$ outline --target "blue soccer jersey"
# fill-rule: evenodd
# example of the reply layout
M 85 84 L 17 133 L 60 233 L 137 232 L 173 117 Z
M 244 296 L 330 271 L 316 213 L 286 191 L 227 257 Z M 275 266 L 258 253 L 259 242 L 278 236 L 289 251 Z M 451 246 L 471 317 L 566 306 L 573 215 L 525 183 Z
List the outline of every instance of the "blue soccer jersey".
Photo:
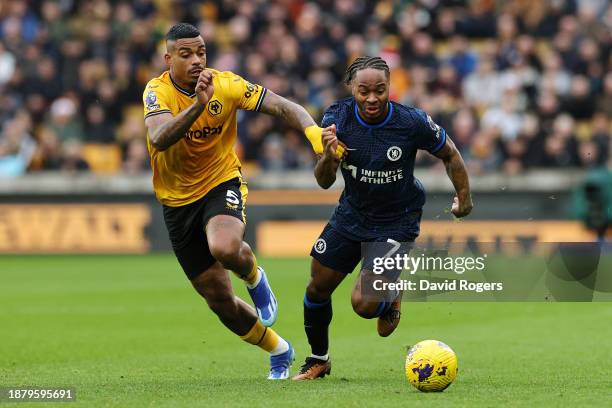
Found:
M 421 182 L 413 176 L 416 152 L 421 149 L 434 153 L 440 150 L 446 143 L 446 131 L 435 123 L 430 116 L 421 110 L 390 101 L 388 113 L 383 121 L 377 124 L 368 124 L 360 117 L 355 100 L 351 97 L 334 103 L 325 111 L 322 123 L 323 128 L 335 123 L 338 137 L 350 150 L 341 164 L 341 171 L 345 183 L 345 187 L 330 223 L 332 227 L 354 240 L 368 241 L 394 230 L 415 228 L 414 234 L 418 236 L 418 222 L 414 226 L 414 220 L 421 218 L 411 216 L 420 212 L 425 202 L 425 192 Z

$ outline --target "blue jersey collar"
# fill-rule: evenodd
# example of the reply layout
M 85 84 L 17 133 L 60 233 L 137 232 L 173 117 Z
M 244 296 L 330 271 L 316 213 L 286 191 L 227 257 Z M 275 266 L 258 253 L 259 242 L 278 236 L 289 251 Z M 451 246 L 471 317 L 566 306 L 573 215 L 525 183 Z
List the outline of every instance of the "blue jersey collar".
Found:
M 369 124 L 363 120 L 359 114 L 357 103 L 355 101 L 354 109 L 354 113 L 356 118 L 361 125 L 367 128 L 371 129 L 375 129 L 380 128 L 386 125 L 390 120 L 392 116 L 393 112 L 393 104 L 390 102 L 388 102 L 389 108 L 387 116 L 385 118 L 382 122 L 375 124 Z

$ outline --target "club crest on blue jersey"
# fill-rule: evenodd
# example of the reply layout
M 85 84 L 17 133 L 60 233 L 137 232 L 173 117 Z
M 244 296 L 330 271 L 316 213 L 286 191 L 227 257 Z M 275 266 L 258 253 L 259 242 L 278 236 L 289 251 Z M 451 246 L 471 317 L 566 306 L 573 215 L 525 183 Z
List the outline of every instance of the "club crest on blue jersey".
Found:
M 326 250 L 326 241 L 323 239 L 321 238 L 317 240 L 314 246 L 314 250 L 318 253 L 321 254 L 325 252 Z
M 391 161 L 396 161 L 400 159 L 402 155 L 402 149 L 396 146 L 391 146 L 387 151 L 387 158 Z

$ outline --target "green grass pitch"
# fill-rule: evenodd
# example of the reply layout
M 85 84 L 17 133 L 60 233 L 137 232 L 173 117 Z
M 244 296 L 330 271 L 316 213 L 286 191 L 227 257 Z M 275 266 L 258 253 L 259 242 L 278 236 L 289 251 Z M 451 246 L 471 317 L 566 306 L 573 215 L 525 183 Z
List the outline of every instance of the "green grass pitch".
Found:
M 172 254 L 137 256 L 0 256 L 0 386 L 76 387 L 77 406 L 89 407 L 206 406 L 283 407 L 438 406 L 604 406 L 612 399 L 612 308 L 609 303 L 404 303 L 401 326 L 386 340 L 376 336 L 375 320 L 362 320 L 351 311 L 349 294 L 355 276 L 350 276 L 334 295 L 334 318 L 331 328 L 332 375 L 322 380 L 303 383 L 267 381 L 268 355 L 244 343 L 224 328 L 188 284 Z M 291 372 L 295 372 L 309 350 L 302 326 L 302 299 L 309 272 L 308 259 L 283 260 L 259 259 L 267 271 L 281 307 L 275 329 L 294 344 L 298 357 Z M 412 388 L 405 379 L 403 369 L 406 346 L 424 339 L 439 339 L 450 345 L 459 356 L 459 373 L 456 382 L 442 394 L 423 394 Z M 234 281 L 239 296 L 249 299 L 241 282 Z

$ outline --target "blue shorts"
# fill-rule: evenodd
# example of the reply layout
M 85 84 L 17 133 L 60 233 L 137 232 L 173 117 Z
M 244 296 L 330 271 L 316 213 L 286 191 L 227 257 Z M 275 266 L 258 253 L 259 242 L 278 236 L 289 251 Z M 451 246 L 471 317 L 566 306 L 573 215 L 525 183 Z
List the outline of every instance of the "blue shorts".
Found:
M 398 230 L 395 225 L 388 228 L 378 228 L 378 235 L 374 236 L 371 235 L 358 240 L 333 226 L 333 219 L 327 224 L 312 248 L 310 255 L 324 266 L 346 274 L 351 273 L 363 258 L 362 249 L 362 243 L 369 243 L 373 242 L 386 243 L 390 240 L 401 243 L 412 243 L 416 239 L 418 235 L 421 214 L 420 212 L 410 217 L 411 227 Z M 381 246 L 377 246 L 377 251 L 383 250 Z

